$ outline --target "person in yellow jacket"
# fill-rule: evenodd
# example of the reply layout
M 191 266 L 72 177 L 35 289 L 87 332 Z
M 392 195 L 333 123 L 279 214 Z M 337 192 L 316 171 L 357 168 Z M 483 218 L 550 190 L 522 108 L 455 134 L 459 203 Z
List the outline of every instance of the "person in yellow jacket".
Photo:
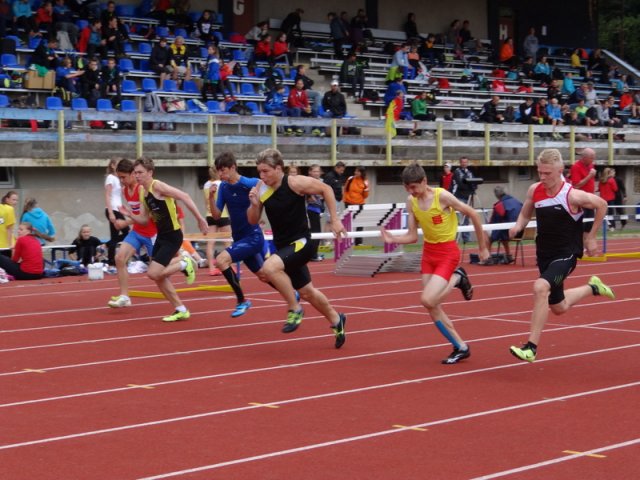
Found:
M 345 183 L 343 189 L 343 200 L 346 208 L 352 205 L 364 205 L 369 195 L 369 184 L 366 178 L 366 171 L 364 167 L 358 166 L 355 170 L 354 175 L 349 177 Z M 355 245 L 362 245 L 362 238 L 355 238 Z M 363 227 L 357 227 L 356 231 L 362 231 Z
M 480 218 L 472 207 L 462 202 L 443 188 L 433 188 L 428 186 L 424 169 L 416 162 L 404 168 L 402 175 L 403 184 L 409 195 L 407 200 L 408 222 L 408 232 L 401 235 L 392 235 L 382 227 L 381 231 L 383 242 L 406 244 L 416 242 L 418 238 L 417 231 L 419 225 L 423 232 L 424 242 L 421 269 L 424 287 L 421 296 L 421 303 L 426 308 L 439 331 L 454 347 L 452 353 L 441 362 L 445 364 L 454 364 L 470 356 L 469 346 L 463 340 L 442 308 L 443 301 L 453 288 L 459 288 L 466 300 L 472 300 L 473 288 L 465 270 L 459 266 L 461 253 L 456 240 L 458 222 L 456 211 L 466 215 L 472 221 L 479 245 L 479 257 L 485 261 L 489 256 Z

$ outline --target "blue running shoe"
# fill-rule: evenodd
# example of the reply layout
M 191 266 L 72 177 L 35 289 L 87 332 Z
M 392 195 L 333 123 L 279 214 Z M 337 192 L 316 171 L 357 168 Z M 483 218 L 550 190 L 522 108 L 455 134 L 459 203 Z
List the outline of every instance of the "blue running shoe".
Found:
M 237 305 L 233 312 L 232 311 L 231 317 L 238 317 L 244 315 L 246 312 L 251 306 L 252 305 L 250 301 L 247 300 L 243 302 L 238 304 Z

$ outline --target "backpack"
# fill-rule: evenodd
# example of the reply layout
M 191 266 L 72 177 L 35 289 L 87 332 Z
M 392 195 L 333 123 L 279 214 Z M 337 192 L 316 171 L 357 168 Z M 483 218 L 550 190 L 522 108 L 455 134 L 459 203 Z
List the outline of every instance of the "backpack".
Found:
M 147 112 L 153 112 L 155 113 L 160 112 L 164 112 L 164 107 L 163 109 L 162 103 L 159 96 L 153 92 L 145 93 L 144 104 L 144 110 Z
M 64 106 L 70 106 L 71 102 L 71 96 L 72 98 L 71 92 L 70 92 L 62 87 L 54 87 L 51 94 L 53 96 L 55 96 L 60 97 Z
M 235 104 L 230 107 L 228 111 L 231 113 L 235 113 L 239 115 L 243 115 L 248 116 L 252 115 L 252 110 L 248 107 L 245 105 L 236 102 Z
M 275 89 L 277 84 L 282 84 L 284 80 L 282 76 L 279 72 L 275 70 L 270 66 L 265 72 L 264 76 L 265 78 L 264 86 L 268 93 L 269 92 Z

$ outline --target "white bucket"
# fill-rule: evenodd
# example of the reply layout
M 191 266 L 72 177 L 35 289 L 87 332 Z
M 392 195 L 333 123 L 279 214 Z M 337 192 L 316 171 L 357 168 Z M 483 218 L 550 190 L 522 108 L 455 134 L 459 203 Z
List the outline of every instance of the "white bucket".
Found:
M 103 266 L 100 262 L 100 264 L 92 264 L 88 265 L 88 276 L 89 280 L 102 280 L 104 277 Z

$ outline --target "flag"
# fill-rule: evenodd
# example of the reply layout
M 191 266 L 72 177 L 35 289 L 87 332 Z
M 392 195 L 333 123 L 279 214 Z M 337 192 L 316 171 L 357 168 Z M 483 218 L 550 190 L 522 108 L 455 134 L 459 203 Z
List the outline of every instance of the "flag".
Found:
M 393 138 L 397 135 L 397 132 L 395 126 L 394 114 L 395 106 L 395 102 L 391 101 L 387 109 L 386 114 L 385 130 L 390 137 Z

